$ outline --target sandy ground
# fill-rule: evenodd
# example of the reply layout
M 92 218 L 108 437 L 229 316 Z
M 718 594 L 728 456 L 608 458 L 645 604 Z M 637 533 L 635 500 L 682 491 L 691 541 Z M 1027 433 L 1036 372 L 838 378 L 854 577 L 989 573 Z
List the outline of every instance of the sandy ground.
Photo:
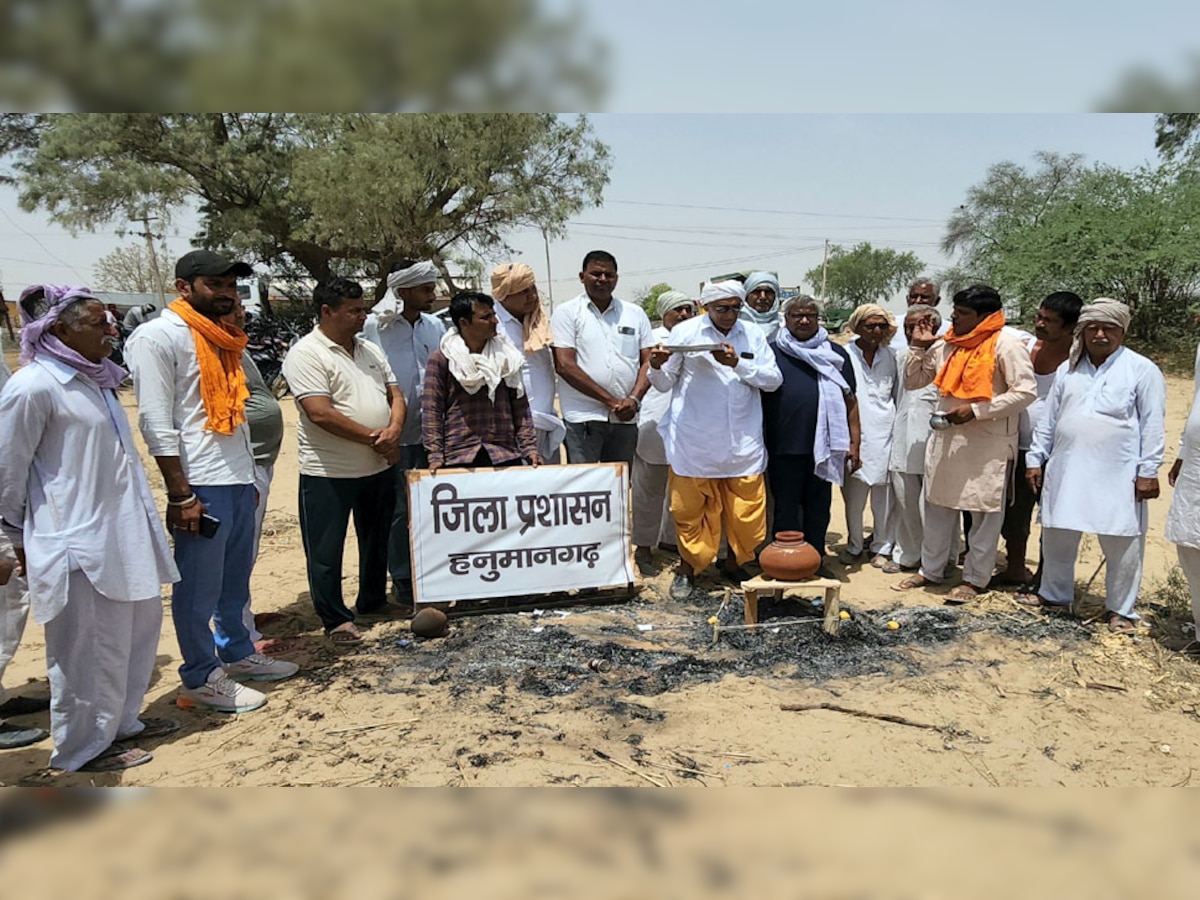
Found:
M 364 646 L 339 653 L 325 641 L 308 599 L 296 512 L 296 446 L 290 433 L 277 466 L 253 588 L 255 609 L 284 615 L 266 634 L 294 638 L 301 676 L 270 687 L 267 707 L 242 717 L 176 709 L 178 652 L 168 607 L 146 713 L 178 717 L 182 731 L 146 745 L 154 762 L 118 775 L 91 776 L 48 771 L 49 742 L 0 755 L 0 784 L 251 785 L 1001 785 L 1183 785 L 1200 765 L 1200 669 L 1173 650 L 1183 644 L 1182 619 L 1168 611 L 1161 587 L 1175 561 L 1174 548 L 1161 537 L 1170 493 L 1153 503 L 1143 597 L 1147 625 L 1135 637 L 1114 636 L 1085 619 L 1103 593 L 1103 576 L 1082 597 L 1083 616 L 1048 618 L 1015 605 L 1008 594 L 992 593 L 961 614 L 973 625 L 942 641 L 903 647 L 909 621 L 933 622 L 921 607 L 941 608 L 940 592 L 895 593 L 892 577 L 868 567 L 846 570 L 834 563 L 854 625 L 843 639 L 827 638 L 806 624 L 709 646 L 711 631 L 704 621 L 722 602 L 721 586 L 702 578 L 711 599 L 686 607 L 666 601 L 670 557 L 631 603 L 571 608 L 569 616 L 488 615 L 454 619 L 449 639 L 414 643 L 404 621 L 371 626 Z M 17 692 L 46 695 L 42 628 L 31 624 L 5 683 Z M 504 675 L 506 634 L 518 636 L 522 652 L 543 636 L 566 656 L 555 666 Z M 1191 401 L 1191 381 L 1169 380 L 1168 445 L 1173 451 Z M 922 728 L 826 710 L 783 712 L 782 703 L 829 703 L 933 726 Z M 855 653 L 851 674 L 805 675 L 814 647 L 823 661 Z M 1081 591 L 1100 559 L 1094 539 L 1086 539 L 1077 574 Z M 591 672 L 579 654 L 603 645 L 615 664 L 608 672 Z M 742 595 L 734 591 L 721 621 L 739 620 Z M 756 642 L 773 642 L 769 662 L 754 663 Z M 837 497 L 831 543 L 838 548 L 843 518 Z M 896 664 L 888 640 L 905 650 L 905 664 Z M 667 675 L 705 671 L 704 678 L 669 679 Z M 18 720 L 47 726 L 45 713 Z M 296 408 L 288 399 L 284 414 L 293 426 Z M 894 617 L 901 629 L 886 633 L 883 623 Z M 881 665 L 863 667 L 877 647 Z M 351 537 L 346 572 L 356 566 Z M 132 393 L 122 399 L 133 418 Z

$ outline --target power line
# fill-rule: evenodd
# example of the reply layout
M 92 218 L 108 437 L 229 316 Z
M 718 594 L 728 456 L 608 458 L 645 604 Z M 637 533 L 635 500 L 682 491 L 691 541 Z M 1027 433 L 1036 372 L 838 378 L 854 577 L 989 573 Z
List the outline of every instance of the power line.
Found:
M 878 216 L 851 214 L 840 214 L 793 210 L 758 209 L 752 208 L 663 203 L 646 201 L 606 200 L 606 203 L 667 208 L 692 209 L 732 212 L 743 212 L 759 214 L 805 216 L 825 218 L 845 218 L 884 221 L 899 221 L 944 224 L 944 220 L 913 217 Z
M 75 273 L 85 280 L 88 280 L 88 276 L 71 264 L 63 260 L 47 248 L 36 236 L 29 232 L 13 219 L 4 208 L 0 204 L 0 213 L 2 213 L 7 221 L 37 244 L 47 255 Z

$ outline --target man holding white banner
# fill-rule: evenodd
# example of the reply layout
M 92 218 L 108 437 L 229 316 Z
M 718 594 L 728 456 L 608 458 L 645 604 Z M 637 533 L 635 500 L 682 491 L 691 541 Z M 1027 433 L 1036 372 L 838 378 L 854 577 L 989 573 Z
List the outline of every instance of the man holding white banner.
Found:
M 766 532 L 766 494 L 763 474 L 767 466 L 760 392 L 778 390 L 783 378 L 763 331 L 738 320 L 745 294 L 741 283 L 731 280 L 705 284 L 699 301 L 707 314 L 680 324 L 669 336 L 675 351 L 660 343 L 651 349 L 649 379 L 657 390 L 672 391 L 671 407 L 659 422 L 670 470 L 670 510 L 675 519 L 681 561 L 670 589 L 672 599 L 687 599 L 694 586 L 694 575 L 716 561 L 723 527 L 729 548 L 722 574 L 736 582 L 749 578 L 740 566 L 752 559 Z
M 448 310 L 454 327 L 443 336 L 440 347 L 429 356 L 422 399 L 422 433 L 431 473 L 445 467 L 497 467 L 541 463 L 533 421 L 522 377 L 525 356 L 504 336 L 499 334 L 493 298 L 484 293 L 467 291 L 455 295 Z

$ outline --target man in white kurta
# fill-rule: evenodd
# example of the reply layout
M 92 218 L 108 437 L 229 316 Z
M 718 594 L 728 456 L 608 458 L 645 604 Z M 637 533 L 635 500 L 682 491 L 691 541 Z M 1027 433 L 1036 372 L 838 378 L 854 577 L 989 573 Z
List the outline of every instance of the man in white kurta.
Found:
M 875 304 L 862 304 L 854 310 L 846 327 L 856 336 L 846 347 L 855 374 L 861 438 L 860 451 L 861 466 L 847 477 L 842 486 L 847 525 L 847 546 L 839 557 L 842 563 L 847 565 L 859 561 L 868 550 L 875 568 L 882 568 L 892 553 L 891 517 L 892 493 L 888 470 L 900 377 L 895 354 L 887 345 L 897 329 L 889 312 Z M 874 529 L 870 546 L 864 548 L 864 512 L 869 498 Z
M 707 568 L 717 557 L 723 529 L 729 546 L 723 574 L 734 582 L 748 578 L 741 566 L 752 559 L 766 532 L 766 496 L 763 475 L 767 465 L 760 392 L 778 390 L 783 376 L 761 330 L 737 319 L 745 296 L 742 286 L 737 280 L 705 284 L 699 301 L 706 314 L 678 325 L 670 335 L 671 347 L 697 346 L 697 351 L 670 351 L 662 344 L 653 346 L 650 356 L 650 384 L 659 390 L 672 392 L 670 408 L 659 424 L 669 466 L 670 510 L 675 519 L 681 561 L 670 589 L 672 599 L 684 599 L 692 592 L 695 574 Z
M 638 418 L 638 439 L 631 474 L 632 520 L 631 538 L 635 548 L 635 562 L 643 575 L 650 574 L 653 565 L 652 552 L 656 545 L 676 546 L 675 525 L 669 510 L 667 491 L 669 471 L 664 443 L 658 427 L 671 402 L 671 391 L 660 391 L 652 386 L 643 399 Z M 665 292 L 657 298 L 657 309 L 663 324 L 651 331 L 655 343 L 666 343 L 670 332 L 679 324 L 692 318 L 696 313 L 696 303 L 685 292 L 671 290 Z
M 1068 605 L 1074 600 L 1074 568 L 1082 533 L 1095 533 L 1106 559 L 1106 599 L 1110 631 L 1131 631 L 1137 618 L 1134 608 L 1141 581 L 1149 500 L 1159 496 L 1157 473 L 1163 461 L 1166 383 L 1161 371 L 1149 360 L 1122 345 L 1131 319 L 1127 305 L 1103 298 L 1082 308 L 1070 357 L 1058 371 L 1027 459 L 1027 479 L 1034 490 L 1041 488 L 1043 574 L 1037 597 L 1045 604 Z
M 1195 387 L 1192 405 L 1180 443 L 1179 454 L 1168 475 L 1168 481 L 1174 489 L 1166 524 L 1165 537 L 1176 544 L 1179 562 L 1188 582 L 1195 627 L 1194 638 L 1185 648 L 1190 654 L 1200 656 L 1200 347 L 1198 347 L 1195 364 Z
M 893 548 L 891 558 L 881 569 L 888 574 L 915 570 L 920 562 L 923 536 L 924 504 L 923 494 L 925 451 L 931 433 L 930 418 L 938 404 L 938 389 L 932 384 L 911 390 L 906 388 L 902 376 L 899 381 L 888 466 L 893 492 L 892 524 Z M 907 311 L 904 322 L 904 348 L 898 356 L 897 365 L 902 373 L 908 351 L 907 342 L 919 319 L 930 318 L 936 334 L 941 328 L 941 317 L 937 310 L 922 304 L 913 304 Z
M 9 538 L 22 549 L 27 565 L 30 599 L 35 622 L 44 625 L 51 695 L 52 767 L 66 770 L 123 768 L 149 761 L 149 752 L 119 743 L 149 731 L 162 735 L 176 726 L 168 720 L 140 720 L 139 711 L 154 668 L 162 616 L 161 585 L 179 578 L 124 412 L 114 392 L 126 373 L 107 359 L 117 335 L 101 303 L 83 289 L 71 289 L 53 298 L 48 312 L 24 328 L 23 349 L 31 362 L 15 374 L 0 396 L 0 515 Z
M 496 302 L 495 310 L 499 327 L 513 346 L 522 351 L 525 359 L 522 378 L 536 433 L 538 454 L 546 464 L 559 464 L 561 456 L 560 450 L 565 436 L 565 425 L 555 409 L 557 383 L 554 365 L 550 323 L 543 311 L 534 273 L 528 265 L 517 263 L 505 263 L 496 267 L 491 274 L 491 294 Z

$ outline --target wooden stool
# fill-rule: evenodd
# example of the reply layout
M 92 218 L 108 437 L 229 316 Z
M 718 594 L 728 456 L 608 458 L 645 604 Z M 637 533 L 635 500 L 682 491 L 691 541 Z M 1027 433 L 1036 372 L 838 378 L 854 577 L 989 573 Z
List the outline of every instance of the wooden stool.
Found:
M 840 622 L 840 594 L 841 582 L 835 579 L 821 578 L 812 578 L 802 581 L 779 581 L 761 575 L 740 584 L 745 596 L 745 624 L 757 624 L 759 592 L 770 592 L 773 598 L 780 601 L 787 590 L 824 589 L 824 630 L 831 635 L 837 635 Z

